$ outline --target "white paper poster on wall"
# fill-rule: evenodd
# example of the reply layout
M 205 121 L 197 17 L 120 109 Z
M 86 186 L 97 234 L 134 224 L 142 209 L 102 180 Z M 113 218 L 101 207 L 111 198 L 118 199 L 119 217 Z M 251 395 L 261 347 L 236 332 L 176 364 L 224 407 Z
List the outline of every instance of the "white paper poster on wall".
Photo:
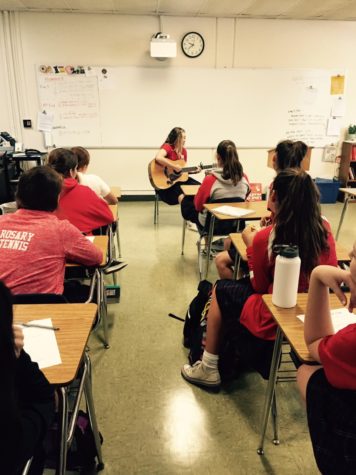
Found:
M 53 143 L 57 146 L 65 145 L 72 146 L 83 144 L 89 145 L 97 145 L 101 143 L 100 107 L 99 99 L 98 80 L 96 75 L 87 77 L 83 68 L 81 73 L 72 73 L 64 68 L 59 70 L 49 66 L 45 68 L 41 66 L 38 73 L 38 81 L 40 105 L 40 110 L 48 115 L 54 115 L 52 132 L 53 138 Z

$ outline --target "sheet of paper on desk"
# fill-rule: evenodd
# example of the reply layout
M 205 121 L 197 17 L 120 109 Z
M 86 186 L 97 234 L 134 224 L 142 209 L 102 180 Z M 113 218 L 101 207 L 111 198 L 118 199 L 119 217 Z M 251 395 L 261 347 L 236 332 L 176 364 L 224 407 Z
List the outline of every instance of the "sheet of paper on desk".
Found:
M 87 239 L 93 243 L 95 238 L 95 236 L 86 236 Z
M 349 311 L 345 308 L 337 308 L 339 309 L 335 309 L 331 310 L 331 316 L 333 325 L 335 332 L 336 332 L 344 328 L 350 324 L 352 324 L 356 323 L 356 314 L 348 312 Z M 298 315 L 297 318 L 299 318 L 303 323 L 305 315 Z
M 23 327 L 24 339 L 24 349 L 30 356 L 33 361 L 38 363 L 40 369 L 60 364 L 62 363 L 60 354 L 56 338 L 56 332 L 52 330 L 48 329 L 32 327 Z M 49 326 L 53 326 L 51 318 L 36 320 L 27 323 Z
M 214 212 L 238 218 L 255 212 L 254 210 L 250 210 L 242 208 L 235 207 L 224 205 L 226 206 L 222 206 L 214 208 Z

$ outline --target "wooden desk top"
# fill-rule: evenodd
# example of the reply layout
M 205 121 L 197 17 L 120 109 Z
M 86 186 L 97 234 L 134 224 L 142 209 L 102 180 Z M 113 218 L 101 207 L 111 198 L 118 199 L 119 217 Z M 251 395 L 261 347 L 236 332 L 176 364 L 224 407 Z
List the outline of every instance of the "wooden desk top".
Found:
M 351 259 L 349 255 L 350 250 L 348 250 L 343 247 L 336 241 L 335 243 L 336 245 L 336 253 L 338 262 L 349 262 Z
M 195 196 L 197 193 L 200 187 L 200 185 L 181 185 L 181 188 L 185 196 Z
M 108 245 L 108 236 L 106 235 L 101 235 L 97 236 L 94 236 L 94 240 L 93 242 L 95 246 L 99 248 L 102 252 L 103 256 L 102 260 L 101 265 L 102 266 L 106 265 L 107 261 Z M 66 263 L 66 267 L 74 267 L 82 265 L 80 264 L 71 262 L 67 262 L 69 263 Z
M 14 305 L 14 321 L 28 322 L 28 321 L 51 317 L 54 326 L 58 326 L 60 330 L 55 332 L 58 345 L 61 357 L 62 364 L 43 369 L 43 372 L 51 384 L 56 384 L 65 386 L 74 380 L 86 345 L 97 310 L 97 304 L 67 304 L 48 304 Z
M 247 261 L 246 246 L 242 238 L 241 233 L 231 233 L 229 236 L 231 240 L 233 245 L 241 257 L 243 261 Z M 350 260 L 349 251 L 344 248 L 336 241 L 336 253 L 338 262 L 349 262 Z
M 259 220 L 264 216 L 268 215 L 267 205 L 267 201 L 263 201 L 249 202 L 243 202 L 221 203 L 210 203 L 204 204 L 204 208 L 206 209 L 216 217 L 220 220 L 244 219 L 248 221 L 251 220 Z M 240 218 L 229 216 L 214 212 L 214 209 L 221 206 L 229 206 L 239 208 L 248 209 L 254 212 Z
M 247 261 L 246 246 L 242 238 L 242 234 L 240 233 L 231 233 L 229 236 L 233 245 L 237 251 L 243 261 Z
M 340 188 L 339 191 L 345 193 L 346 193 L 352 196 L 356 196 L 356 188 Z
M 297 303 L 295 307 L 288 309 L 281 308 L 276 306 L 272 302 L 272 294 L 263 295 L 263 300 L 268 308 L 290 344 L 296 352 L 302 362 L 310 362 L 314 360 L 310 355 L 304 340 L 304 325 L 297 317 L 296 315 L 305 314 L 308 296 L 307 292 L 302 294 L 298 294 Z M 338 298 L 333 294 L 329 294 L 330 308 L 341 308 L 342 306 Z

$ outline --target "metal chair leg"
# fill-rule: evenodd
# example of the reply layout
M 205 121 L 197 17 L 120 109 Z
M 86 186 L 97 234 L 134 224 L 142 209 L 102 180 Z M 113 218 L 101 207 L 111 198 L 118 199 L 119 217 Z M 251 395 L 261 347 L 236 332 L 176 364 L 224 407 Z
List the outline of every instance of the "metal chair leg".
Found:
M 117 220 L 116 233 L 116 238 L 118 250 L 119 256 L 120 259 L 122 257 L 121 248 L 120 236 L 119 231 L 119 220 Z
M 184 218 L 183 220 L 182 237 L 182 244 L 181 255 L 184 255 L 185 236 L 186 232 L 187 222 Z
M 268 384 L 266 392 L 265 399 L 263 415 L 260 437 L 260 443 L 257 452 L 260 456 L 264 454 L 264 442 L 268 421 L 274 394 L 277 376 L 277 370 L 281 355 L 283 335 L 279 327 L 278 326 L 276 337 L 273 353 Z
M 276 391 L 274 391 L 273 395 L 271 411 L 272 418 L 273 432 L 274 435 L 273 442 L 276 446 L 280 444 L 278 430 L 278 415 L 277 408 L 276 395 Z
M 84 386 L 84 392 L 87 405 L 87 408 L 90 422 L 94 437 L 95 445 L 97 453 L 98 463 L 95 471 L 99 471 L 104 468 L 104 464 L 102 454 L 100 437 L 97 422 L 93 398 L 91 380 L 89 376 L 91 373 L 91 364 L 90 359 L 87 353 L 85 355 L 85 364 L 87 368 L 87 373 L 85 377 Z
M 215 216 L 213 215 L 212 214 L 210 222 L 208 238 L 207 247 L 207 259 L 205 277 L 203 278 L 207 279 L 208 277 L 210 261 L 210 257 L 211 247 L 213 237 L 215 220 Z
M 154 224 L 158 224 L 159 212 L 159 196 L 157 192 L 155 193 L 154 208 Z
M 30 457 L 32 458 L 28 460 L 21 474 L 22 475 L 27 475 L 29 471 L 32 461 L 33 457 Z
M 340 219 L 336 233 L 335 238 L 336 242 L 338 239 L 340 231 L 344 218 L 345 213 L 348 206 L 349 198 L 350 200 L 350 195 L 348 195 L 345 199 L 344 204 L 340 218 Z

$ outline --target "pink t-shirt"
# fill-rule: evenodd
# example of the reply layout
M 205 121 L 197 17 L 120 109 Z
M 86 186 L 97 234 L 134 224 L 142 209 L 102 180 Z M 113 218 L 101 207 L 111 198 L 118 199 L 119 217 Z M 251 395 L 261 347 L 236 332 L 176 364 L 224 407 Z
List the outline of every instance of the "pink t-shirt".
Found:
M 327 336 L 321 341 L 318 348 L 319 352 L 320 360 L 324 368 L 326 377 L 331 385 L 337 388 L 344 389 L 349 389 L 356 390 L 356 324 L 351 324 L 346 327 L 335 334 Z
M 0 216 L 0 278 L 10 289 L 15 294 L 42 293 L 49 293 L 62 294 L 66 261 L 72 261 L 86 265 L 99 265 L 102 260 L 102 252 L 84 236 L 80 232 L 80 231 L 66 220 L 59 220 L 53 213 L 49 212 L 20 209 L 16 213 Z

